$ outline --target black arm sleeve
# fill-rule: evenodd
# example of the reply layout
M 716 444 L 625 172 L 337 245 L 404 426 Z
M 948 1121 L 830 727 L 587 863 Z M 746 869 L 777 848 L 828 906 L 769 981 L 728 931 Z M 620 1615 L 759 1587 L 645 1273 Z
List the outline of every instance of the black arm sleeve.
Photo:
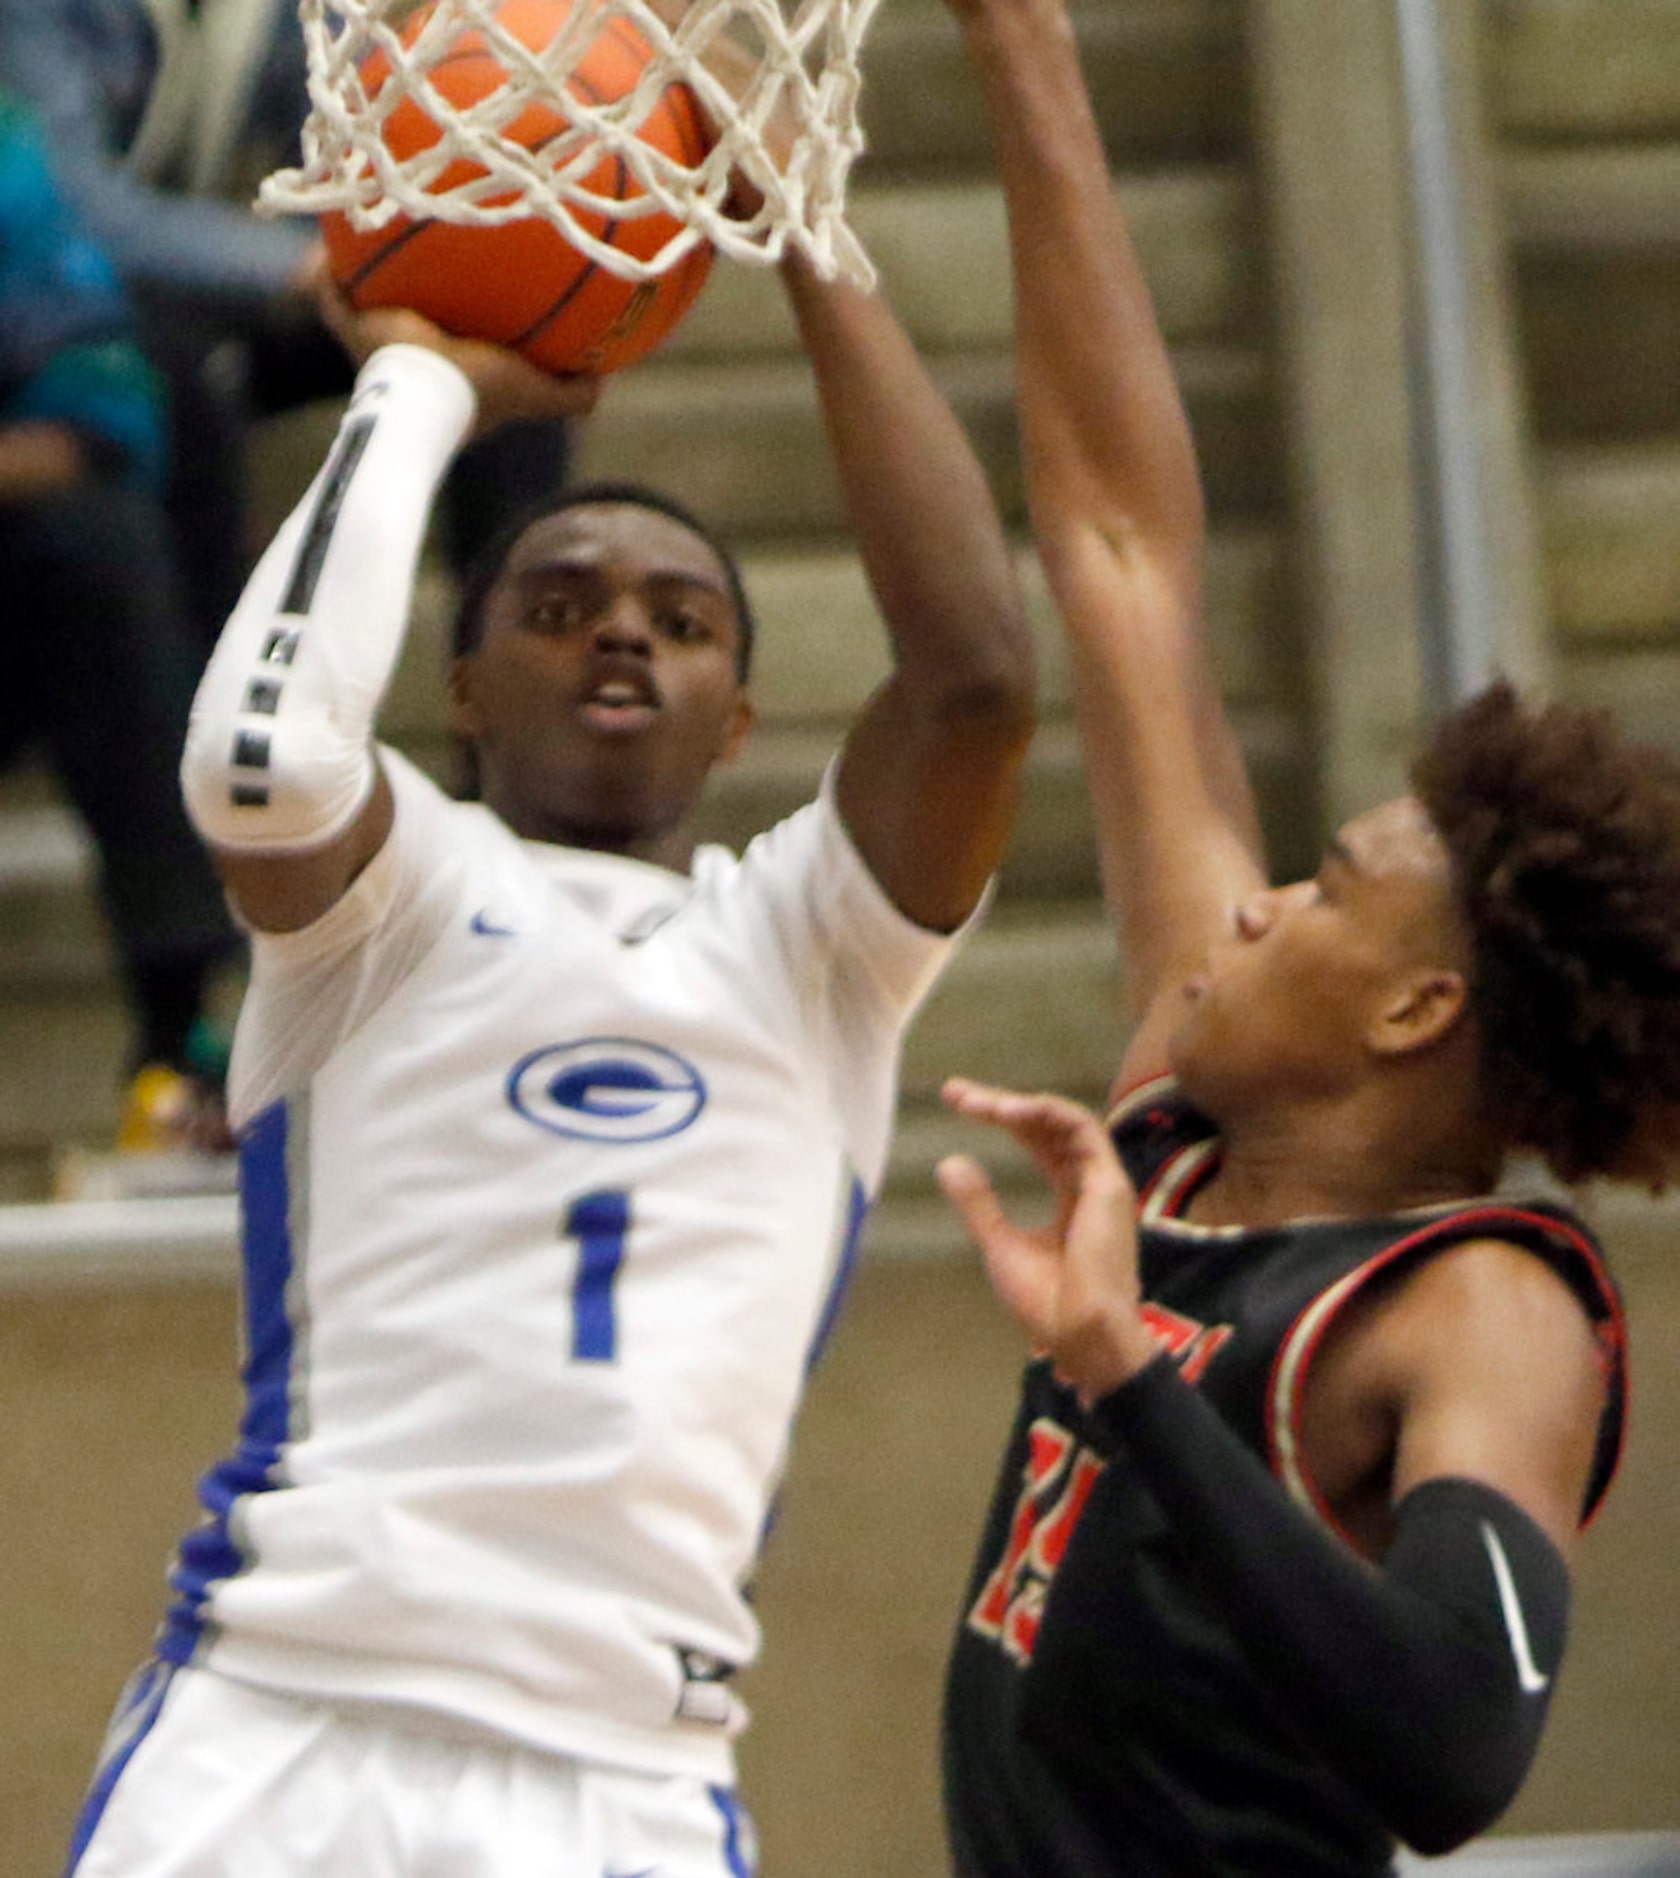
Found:
M 1514 1798 L 1536 1752 L 1565 1638 L 1570 1583 L 1563 1558 L 1531 1519 L 1504 1495 L 1466 1478 L 1432 1479 L 1409 1493 L 1398 1508 L 1395 1538 L 1380 1570 L 1360 1559 L 1288 1495 L 1214 1410 L 1163 1356 L 1093 1408 L 1089 1422 L 1098 1449 L 1128 1453 L 1167 1516 L 1194 1546 L 1204 1589 L 1223 1608 L 1232 1630 L 1287 1717 L 1403 1841 L 1424 1854 L 1442 1853 L 1488 1827 Z

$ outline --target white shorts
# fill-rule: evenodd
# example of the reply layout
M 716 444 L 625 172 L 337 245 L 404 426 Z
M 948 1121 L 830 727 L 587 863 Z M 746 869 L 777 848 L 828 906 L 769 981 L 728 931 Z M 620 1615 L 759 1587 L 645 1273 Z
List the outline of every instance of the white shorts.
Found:
M 750 1823 L 730 1792 L 693 1777 L 652 1775 L 559 1757 L 515 1744 L 394 1728 L 384 1714 L 351 1713 L 246 1687 L 208 1672 L 152 1663 L 134 1680 L 114 1721 L 76 1833 L 65 1878 L 416 1878 L 751 1878 L 756 1868 Z

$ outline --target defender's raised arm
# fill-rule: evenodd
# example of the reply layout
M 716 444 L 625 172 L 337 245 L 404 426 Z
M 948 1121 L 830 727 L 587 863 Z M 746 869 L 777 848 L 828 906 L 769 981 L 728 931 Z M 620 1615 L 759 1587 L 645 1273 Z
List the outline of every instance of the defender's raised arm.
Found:
M 1060 0 L 964 0 L 956 7 L 985 92 L 997 163 L 1010 214 L 1026 476 L 1036 541 L 1067 637 L 1107 898 L 1125 951 L 1135 1016 L 1196 962 L 1208 934 L 1263 877 L 1251 799 L 1235 742 L 1215 694 L 1201 620 L 1205 518 L 1192 437 L 1082 79 L 1072 27 Z M 1156 1046 L 1152 1025 L 1135 1051 Z

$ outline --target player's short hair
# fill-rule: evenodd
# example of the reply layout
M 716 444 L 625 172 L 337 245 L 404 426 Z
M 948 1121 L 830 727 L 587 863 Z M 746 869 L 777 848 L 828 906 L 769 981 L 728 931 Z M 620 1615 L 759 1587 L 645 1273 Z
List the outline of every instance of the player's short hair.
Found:
M 485 603 L 517 541 L 537 522 L 578 507 L 630 504 L 666 516 L 700 539 L 720 561 L 738 626 L 736 669 L 741 682 L 748 680 L 758 628 L 736 557 L 698 517 L 678 501 L 656 490 L 634 482 L 601 480 L 573 486 L 531 504 L 513 516 L 475 557 L 462 580 L 451 636 L 451 650 L 456 657 L 475 650 L 483 633 Z
M 1680 763 L 1623 739 L 1603 713 L 1524 702 L 1502 681 L 1447 716 L 1412 772 L 1416 793 L 1450 852 L 1456 898 L 1473 943 L 1471 1005 L 1480 1029 L 1483 1100 L 1511 1140 L 1538 1153 L 1567 1182 L 1605 1175 L 1660 1187 L 1680 1173 Z

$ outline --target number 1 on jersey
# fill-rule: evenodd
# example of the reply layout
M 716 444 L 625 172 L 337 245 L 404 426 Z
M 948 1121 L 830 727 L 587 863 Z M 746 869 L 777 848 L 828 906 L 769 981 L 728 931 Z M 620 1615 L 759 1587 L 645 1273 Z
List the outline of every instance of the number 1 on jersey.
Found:
M 571 1357 L 576 1361 L 611 1362 L 616 1358 L 616 1315 L 614 1287 L 623 1260 L 630 1217 L 629 1194 L 620 1190 L 607 1190 L 579 1196 L 564 1218 L 563 1235 L 579 1242 L 579 1257 L 573 1288 L 574 1321 Z

